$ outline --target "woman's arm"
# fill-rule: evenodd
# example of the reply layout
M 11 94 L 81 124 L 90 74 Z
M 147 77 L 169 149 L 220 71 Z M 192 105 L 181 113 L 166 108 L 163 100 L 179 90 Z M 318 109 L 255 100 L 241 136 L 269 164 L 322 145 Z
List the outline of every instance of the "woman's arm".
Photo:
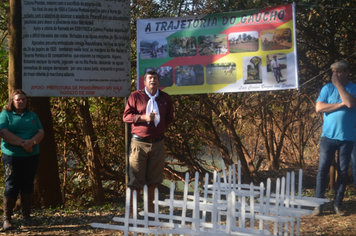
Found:
M 32 153 L 32 146 L 33 146 L 39 143 L 43 139 L 44 135 L 44 131 L 43 129 L 39 129 L 37 133 L 30 139 L 26 140 L 25 139 L 22 145 L 21 145 L 25 150 L 29 152 L 31 150 Z
M 22 146 L 25 140 L 14 134 L 7 129 L 1 129 L 0 132 L 0 137 L 4 139 L 4 141 L 13 145 L 20 146 Z
M 41 141 L 44 137 L 44 131 L 43 129 L 39 129 L 38 132 L 30 139 L 35 143 L 33 144 L 37 144 L 41 142 Z

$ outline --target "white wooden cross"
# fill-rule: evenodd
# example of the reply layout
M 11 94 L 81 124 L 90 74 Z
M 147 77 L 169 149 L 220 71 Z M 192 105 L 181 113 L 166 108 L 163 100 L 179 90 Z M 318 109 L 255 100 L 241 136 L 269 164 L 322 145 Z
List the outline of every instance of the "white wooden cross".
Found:
M 175 199 L 175 184 L 171 182 L 169 198 L 162 201 L 158 199 L 159 193 L 157 188 L 155 192 L 155 208 L 154 213 L 148 213 L 147 186 L 144 187 L 144 209 L 137 215 L 137 193 L 133 190 L 133 215 L 131 220 L 129 216 L 131 189 L 126 190 L 125 217 L 114 217 L 113 221 L 119 224 L 112 224 L 92 223 L 92 227 L 99 228 L 119 230 L 123 231 L 125 236 L 132 232 L 136 235 L 140 233 L 158 235 L 221 235 L 299 235 L 301 215 L 309 215 L 312 211 L 302 207 L 314 207 L 329 201 L 325 199 L 302 197 L 302 170 L 299 171 L 298 192 L 295 192 L 295 172 L 287 173 L 286 177 L 276 180 L 276 191 L 272 194 L 270 178 L 268 179 L 266 188 L 262 182 L 258 187 L 252 184 L 241 184 L 241 174 L 240 161 L 238 165 L 237 182 L 235 164 L 228 167 L 228 174 L 226 174 L 222 160 L 222 175 L 223 183 L 221 183 L 221 175 L 214 170 L 213 183 L 208 185 L 209 175 L 205 175 L 205 185 L 200 193 L 199 188 L 199 173 L 195 172 L 195 181 L 193 193 L 188 192 L 189 173 L 186 173 L 182 200 Z

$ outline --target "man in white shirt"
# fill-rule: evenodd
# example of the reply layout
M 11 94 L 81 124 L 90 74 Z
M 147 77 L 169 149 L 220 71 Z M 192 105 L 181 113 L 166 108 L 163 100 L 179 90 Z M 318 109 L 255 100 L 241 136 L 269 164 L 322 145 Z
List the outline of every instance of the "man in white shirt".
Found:
M 281 76 L 282 78 L 281 74 L 280 69 L 281 71 L 280 65 L 277 59 L 277 55 L 274 55 L 270 65 L 271 65 L 271 70 L 273 70 L 275 78 L 276 78 L 277 83 L 282 82 L 280 78 Z

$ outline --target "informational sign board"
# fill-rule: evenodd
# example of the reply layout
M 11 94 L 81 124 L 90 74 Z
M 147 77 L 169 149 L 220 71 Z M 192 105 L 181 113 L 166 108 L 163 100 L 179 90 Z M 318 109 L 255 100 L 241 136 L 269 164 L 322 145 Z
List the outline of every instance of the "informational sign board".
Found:
M 155 70 L 159 74 L 161 89 L 170 94 L 186 94 L 236 92 L 274 90 L 291 89 L 298 88 L 295 19 L 295 6 L 291 4 L 260 9 L 177 18 L 141 19 L 137 20 L 137 45 L 138 89 L 144 88 L 143 78 L 146 71 Z
M 125 97 L 129 95 L 131 90 L 130 47 L 130 1 L 125 0 L 27 0 L 22 2 L 22 32 L 23 36 L 22 45 L 22 80 L 23 88 L 29 96 L 49 96 L 90 97 Z

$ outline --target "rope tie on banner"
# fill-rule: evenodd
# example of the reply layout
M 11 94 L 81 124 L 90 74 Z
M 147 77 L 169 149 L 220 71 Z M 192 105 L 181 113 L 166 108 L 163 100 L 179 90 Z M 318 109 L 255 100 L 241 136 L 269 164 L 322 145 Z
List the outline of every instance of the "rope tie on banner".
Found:
M 304 4 L 296 3 L 296 5 L 301 6 L 318 7 L 329 9 L 336 9 L 345 10 L 356 11 L 356 8 L 352 8 L 338 7 L 324 6 L 313 4 Z M 299 89 L 306 84 L 312 81 L 318 77 L 323 75 L 332 69 L 329 68 L 323 72 L 315 76 L 298 87 L 298 89 Z M 354 53 L 345 59 L 343 60 L 346 60 L 351 57 L 355 55 L 356 53 L 356 52 Z

